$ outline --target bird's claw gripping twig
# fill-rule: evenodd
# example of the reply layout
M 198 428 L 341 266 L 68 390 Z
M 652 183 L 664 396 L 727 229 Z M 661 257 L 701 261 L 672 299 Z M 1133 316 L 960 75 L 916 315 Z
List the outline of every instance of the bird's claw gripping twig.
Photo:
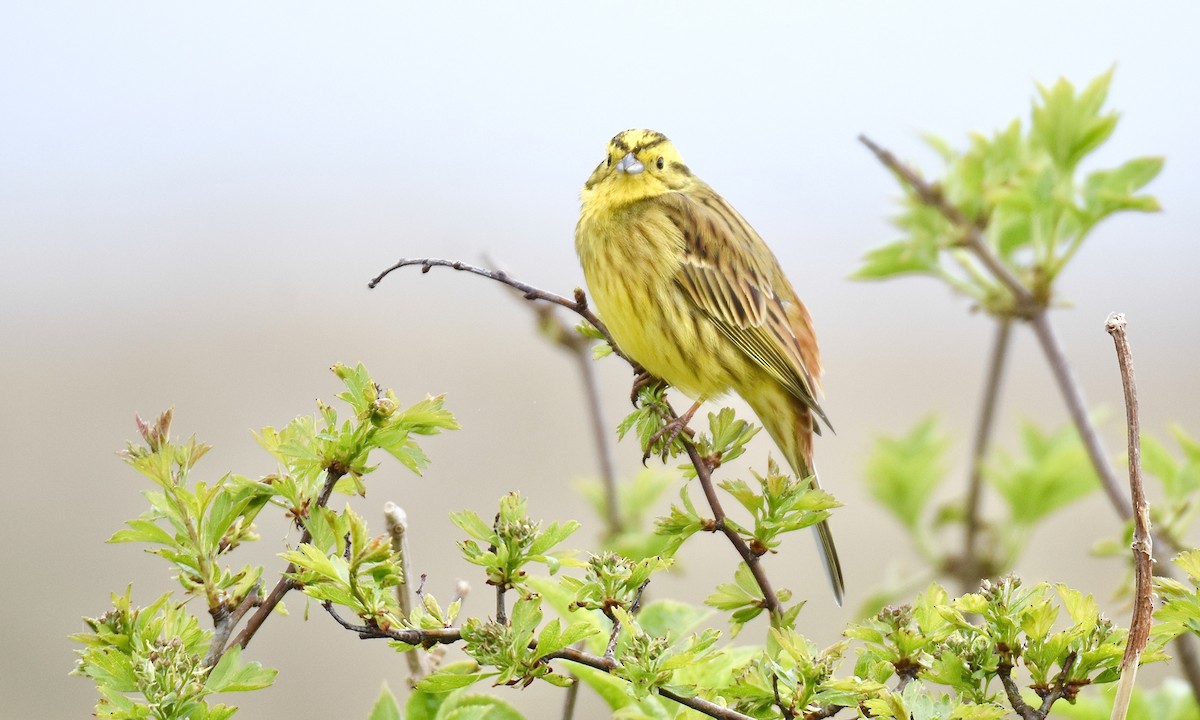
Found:
M 662 449 L 661 458 L 665 462 L 671 446 L 681 433 L 685 433 L 690 437 L 694 437 L 695 433 L 688 425 L 693 416 L 703 402 L 697 401 L 689 410 L 682 415 L 669 421 L 653 435 L 649 439 L 644 447 L 643 464 L 644 466 L 653 452 L 655 445 L 662 441 Z
M 637 408 L 640 393 L 642 389 L 659 385 L 665 386 L 665 382 L 638 366 L 636 369 L 636 375 L 631 388 L 630 397 L 631 404 Z

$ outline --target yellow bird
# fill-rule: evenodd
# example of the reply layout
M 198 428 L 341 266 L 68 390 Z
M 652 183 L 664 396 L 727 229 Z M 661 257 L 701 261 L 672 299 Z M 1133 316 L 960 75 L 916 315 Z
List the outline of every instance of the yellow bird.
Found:
M 812 455 L 812 436 L 820 431 L 817 418 L 829 423 L 817 401 L 821 364 L 811 318 L 767 245 L 745 219 L 721 196 L 689 170 L 668 138 L 656 131 L 633 129 L 617 134 L 581 192 L 582 208 L 576 231 L 576 247 L 594 305 L 618 346 L 647 371 L 696 400 L 685 420 L 705 401 L 733 390 L 750 405 L 799 478 L 815 477 Z M 845 581 L 827 520 L 814 528 L 837 603 L 842 604 Z

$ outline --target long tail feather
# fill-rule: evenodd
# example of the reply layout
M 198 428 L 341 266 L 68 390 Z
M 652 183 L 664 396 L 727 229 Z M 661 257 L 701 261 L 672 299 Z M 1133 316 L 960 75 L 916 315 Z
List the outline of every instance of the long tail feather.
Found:
M 812 460 L 812 438 L 813 418 L 809 409 L 779 387 L 772 391 L 739 393 L 748 401 L 765 428 L 783 453 L 796 476 L 801 479 L 811 476 L 815 487 L 820 487 Z M 825 520 L 812 527 L 836 603 L 841 606 L 845 600 L 844 577 L 829 522 Z
M 842 607 L 844 600 L 844 579 L 840 562 L 830 526 L 827 520 L 813 526 L 814 535 L 821 553 L 821 558 L 837 605 Z

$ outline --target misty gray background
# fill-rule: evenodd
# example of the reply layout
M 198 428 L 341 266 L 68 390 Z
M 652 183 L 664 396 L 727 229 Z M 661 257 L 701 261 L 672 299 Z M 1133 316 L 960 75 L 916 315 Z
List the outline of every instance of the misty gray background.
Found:
M 492 600 L 474 569 L 459 561 L 447 512 L 468 506 L 487 516 L 503 492 L 520 489 L 537 517 L 586 521 L 571 545 L 592 548 L 601 527 L 571 485 L 596 470 L 573 362 L 537 339 L 529 311 L 489 282 L 446 271 L 397 273 L 372 292 L 365 281 L 400 256 L 493 257 L 526 281 L 567 294 L 583 280 L 572 248 L 578 189 L 616 131 L 642 125 L 670 134 L 691 167 L 733 202 L 769 242 L 815 316 L 827 369 L 825 406 L 838 429 L 816 447 L 824 479 L 846 505 L 833 519 L 847 576 L 848 607 L 833 608 L 807 535 L 768 561 L 775 581 L 811 598 L 800 625 L 826 645 L 872 587 L 918 567 L 899 526 L 866 498 L 861 475 L 871 442 L 937 412 L 954 441 L 950 482 L 961 482 L 992 326 L 931 280 L 865 284 L 846 280 L 865 250 L 898 236 L 888 223 L 898 191 L 890 175 L 854 140 L 860 131 L 933 172 L 938 167 L 917 136 L 929 131 L 962 146 L 969 131 L 990 131 L 1027 112 L 1037 83 L 1065 76 L 1081 85 L 1116 63 L 1110 102 L 1123 119 L 1091 168 L 1150 153 L 1168 156 L 1165 171 L 1151 186 L 1166 212 L 1118 217 L 1098 230 L 1061 283 L 1070 305 L 1052 316 L 1092 407 L 1106 409 L 1105 440 L 1114 456 L 1122 447 L 1120 385 L 1104 318 L 1115 309 L 1128 314 L 1146 429 L 1163 437 L 1171 420 L 1199 434 L 1196 320 L 1200 162 L 1195 5 L 1180 3 L 592 3 L 9 3 L 0 14 L 0 412 L 4 592 L 0 594 L 0 715 L 11 717 L 84 717 L 96 698 L 90 680 L 69 677 L 73 647 L 64 639 L 132 580 L 139 605 L 175 588 L 165 564 L 136 547 L 102 542 L 143 508 L 147 482 L 114 456 L 135 433 L 133 418 L 176 406 L 176 432 L 215 444 L 195 477 L 274 472 L 250 430 L 284 423 L 340 391 L 329 364 L 363 362 L 405 402 L 443 391 L 464 429 L 423 443 L 435 462 L 422 479 L 386 461 L 355 508 L 374 519 L 389 498 L 408 508 L 417 571 L 429 573 L 428 590 L 445 599 L 460 576 L 476 586 L 464 611 L 487 615 Z M 381 643 L 361 642 L 317 612 L 305 623 L 303 598 L 294 594 L 251 644 L 248 656 L 282 671 L 273 690 L 228 698 L 248 717 L 365 717 L 382 681 L 403 690 L 403 663 Z M 1030 578 L 1066 581 L 1099 596 L 1124 623 L 1126 610 L 1108 600 L 1123 568 L 1086 556 L 1091 544 L 1116 532 L 1112 511 L 1097 498 L 1056 518 L 1018 570 Z M 1029 332 L 1017 332 L 998 438 L 1011 448 L 1021 418 L 1057 427 L 1065 413 Z M 720 538 L 698 536 L 683 554 L 686 575 L 658 582 L 655 592 L 695 598 L 731 574 L 737 558 Z M 605 409 L 612 425 L 627 411 L 628 371 L 611 359 L 601 364 Z M 298 536 L 274 521 L 260 523 L 262 540 L 235 560 L 282 567 L 273 555 Z M 525 708 L 558 708 L 560 690 L 498 693 Z M 638 471 L 639 449 L 627 442 L 616 450 L 622 475 Z M 765 438 L 728 476 L 766 461 Z

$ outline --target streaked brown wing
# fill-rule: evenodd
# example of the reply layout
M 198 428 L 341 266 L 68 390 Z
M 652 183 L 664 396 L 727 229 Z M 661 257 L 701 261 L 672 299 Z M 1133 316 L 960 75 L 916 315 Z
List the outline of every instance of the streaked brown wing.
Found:
M 816 399 L 817 382 L 821 371 L 819 356 L 810 318 L 765 243 L 741 216 L 721 197 L 705 185 L 693 191 L 665 197 L 672 218 L 680 229 L 685 244 L 684 257 L 677 281 L 697 307 L 707 314 L 724 334 L 751 359 L 766 370 L 828 425 L 828 420 Z M 819 427 L 814 421 L 814 430 L 819 433 Z

